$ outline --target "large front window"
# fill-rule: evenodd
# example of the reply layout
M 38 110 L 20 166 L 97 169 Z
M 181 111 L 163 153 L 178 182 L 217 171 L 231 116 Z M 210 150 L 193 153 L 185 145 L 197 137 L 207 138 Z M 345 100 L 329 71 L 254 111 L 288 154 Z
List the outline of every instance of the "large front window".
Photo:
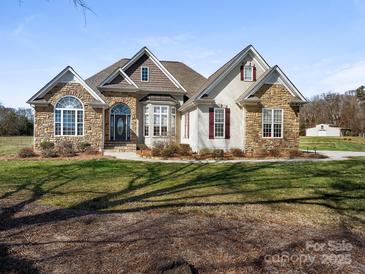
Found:
M 84 125 L 84 113 L 83 106 L 80 101 L 76 98 L 71 96 L 65 96 L 58 101 L 55 107 L 55 116 L 54 114 L 55 122 L 55 136 L 79 136 L 83 135 Z
M 264 110 L 263 108 L 263 137 L 268 138 L 282 138 L 283 132 L 283 110 L 281 109 L 269 109 L 265 108 Z
M 176 107 L 167 105 L 157 105 L 149 104 L 144 106 L 143 122 L 143 126 L 144 136 L 149 137 L 161 137 L 176 136 Z
M 154 106 L 153 109 L 154 110 L 153 113 L 154 120 L 153 127 L 153 135 L 156 136 L 167 136 L 168 116 L 168 106 Z

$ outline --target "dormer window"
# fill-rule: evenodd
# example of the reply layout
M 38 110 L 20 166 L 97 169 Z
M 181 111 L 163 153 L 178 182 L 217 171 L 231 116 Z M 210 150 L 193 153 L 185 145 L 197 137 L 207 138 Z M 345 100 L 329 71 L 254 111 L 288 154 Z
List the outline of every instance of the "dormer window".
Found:
M 149 80 L 149 68 L 147 67 L 142 67 L 141 70 L 141 81 L 144 82 L 148 82 Z
M 247 65 L 241 66 L 241 81 L 248 81 L 246 82 L 256 81 L 256 67 L 254 65 L 248 64 Z

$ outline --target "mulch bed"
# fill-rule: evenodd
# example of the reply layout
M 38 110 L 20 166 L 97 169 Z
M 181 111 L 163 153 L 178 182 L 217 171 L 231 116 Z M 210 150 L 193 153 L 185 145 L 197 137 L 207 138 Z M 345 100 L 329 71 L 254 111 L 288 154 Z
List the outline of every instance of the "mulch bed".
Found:
M 364 238 L 344 228 L 322 228 L 297 223 L 289 224 L 266 220 L 254 220 L 216 215 L 209 215 L 194 211 L 178 212 L 155 210 L 133 213 L 105 213 L 65 209 L 33 203 L 25 204 L 20 201 L 0 200 L 0 273 L 149 273 L 158 273 L 162 262 L 184 261 L 199 273 L 365 273 L 365 249 Z M 330 251 L 328 245 L 330 239 L 336 243 L 343 242 L 352 248 L 347 251 Z M 308 244 L 327 245 L 323 250 L 306 249 Z M 351 261 L 346 264 L 339 260 L 348 253 Z M 312 264 L 303 260 L 310 255 L 316 257 Z M 326 255 L 334 257 L 331 262 Z

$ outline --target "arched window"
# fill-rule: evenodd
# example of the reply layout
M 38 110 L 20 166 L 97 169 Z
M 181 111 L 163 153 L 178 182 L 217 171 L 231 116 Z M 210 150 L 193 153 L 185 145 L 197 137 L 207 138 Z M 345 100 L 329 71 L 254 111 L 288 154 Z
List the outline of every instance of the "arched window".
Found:
M 80 101 L 76 98 L 72 96 L 65 96 L 60 99 L 57 103 L 55 107 L 55 136 L 79 136 L 83 135 L 84 125 L 84 110 L 83 106 Z

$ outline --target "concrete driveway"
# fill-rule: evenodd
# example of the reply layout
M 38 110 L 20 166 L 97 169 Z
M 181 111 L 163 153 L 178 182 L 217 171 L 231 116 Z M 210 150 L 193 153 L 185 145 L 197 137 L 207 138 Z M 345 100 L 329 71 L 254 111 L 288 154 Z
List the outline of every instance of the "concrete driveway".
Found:
M 289 162 L 312 161 L 323 161 L 344 160 L 350 157 L 354 157 L 361 156 L 365 157 L 365 152 L 358 152 L 336 151 L 317 151 L 317 153 L 322 154 L 328 157 L 324 159 L 289 159 L 285 158 L 271 159 L 261 159 L 263 160 L 255 159 L 229 160 L 200 160 L 202 161 L 196 160 L 172 160 L 152 159 L 148 159 L 140 157 L 137 153 L 131 152 L 119 152 L 109 151 L 105 150 L 104 155 L 114 157 L 118 159 L 127 160 L 137 161 L 154 162 L 177 163 L 227 163 L 250 162 Z
M 317 152 L 326 156 L 331 160 L 342 160 L 347 159 L 350 157 L 361 157 L 359 156 L 365 157 L 365 152 L 346 151 L 317 151 Z

